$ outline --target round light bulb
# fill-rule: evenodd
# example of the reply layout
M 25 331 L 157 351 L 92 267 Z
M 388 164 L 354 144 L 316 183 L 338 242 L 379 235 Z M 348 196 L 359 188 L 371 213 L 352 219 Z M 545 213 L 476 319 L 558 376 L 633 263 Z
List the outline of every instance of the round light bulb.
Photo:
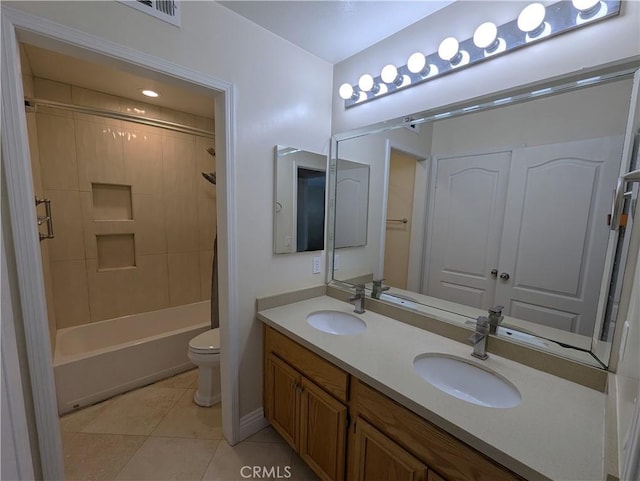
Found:
M 384 66 L 381 72 L 381 78 L 383 82 L 388 83 L 395 83 L 398 78 L 398 71 L 396 66 L 392 64 L 387 64 L 389 65 Z M 402 80 L 401 76 L 399 80 Z
M 485 22 L 477 27 L 473 36 L 473 42 L 477 47 L 482 49 L 486 49 L 492 46 L 496 43 L 497 35 L 497 27 L 494 23 L 490 22 Z
M 347 100 L 352 98 L 354 93 L 353 87 L 348 83 L 344 83 L 340 86 L 339 90 L 339 94 L 342 99 Z
M 369 74 L 363 74 L 360 78 L 358 82 L 358 85 L 361 90 L 365 92 L 371 91 L 374 85 L 374 81 L 373 77 Z
M 589 12 L 593 9 L 600 4 L 600 0 L 572 0 L 573 6 L 581 12 L 586 13 L 584 12 Z
M 140 91 L 145 96 L 154 98 L 159 96 L 160 95 L 156 92 L 151 90 L 145 89 Z
M 420 52 L 415 52 L 408 58 L 407 65 L 408 70 L 413 73 L 421 73 L 426 65 L 426 57 Z
M 546 13 L 546 8 L 540 3 L 533 3 L 524 8 L 519 15 L 517 21 L 517 25 L 520 30 L 526 33 L 530 33 L 535 31 L 543 25 Z
M 459 52 L 459 43 L 457 39 L 453 37 L 448 37 L 443 40 L 440 44 L 438 50 L 438 55 L 444 60 L 449 61 L 453 61 Z

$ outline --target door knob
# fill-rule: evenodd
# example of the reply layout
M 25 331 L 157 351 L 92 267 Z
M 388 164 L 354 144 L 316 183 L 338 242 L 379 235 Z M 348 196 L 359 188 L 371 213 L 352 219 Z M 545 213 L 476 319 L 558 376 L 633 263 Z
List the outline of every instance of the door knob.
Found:
M 508 273 L 504 272 L 500 274 L 500 278 L 506 281 L 507 280 L 511 277 L 510 276 Z
M 490 273 L 492 278 L 497 278 L 498 272 L 498 270 L 496 269 L 492 269 Z

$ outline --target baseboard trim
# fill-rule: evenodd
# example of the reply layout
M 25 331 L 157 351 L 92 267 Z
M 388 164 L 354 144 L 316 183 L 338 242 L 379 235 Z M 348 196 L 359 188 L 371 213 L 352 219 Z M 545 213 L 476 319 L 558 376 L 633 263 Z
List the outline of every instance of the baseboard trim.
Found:
M 240 418 L 239 435 L 239 441 L 241 441 L 256 433 L 262 429 L 268 426 L 268 422 L 264 416 L 264 412 L 262 406 L 252 412 Z

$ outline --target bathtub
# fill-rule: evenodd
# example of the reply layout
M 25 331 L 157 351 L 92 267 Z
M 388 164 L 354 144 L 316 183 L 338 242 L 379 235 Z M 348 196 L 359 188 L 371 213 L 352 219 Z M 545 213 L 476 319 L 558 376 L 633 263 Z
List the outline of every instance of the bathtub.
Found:
M 59 414 L 63 414 L 78 408 L 89 405 L 140 386 L 148 384 L 194 367 L 188 358 L 188 343 L 191 338 L 210 328 L 210 301 L 201 302 L 107 320 L 58 330 L 56 334 L 56 344 L 53 363 Z

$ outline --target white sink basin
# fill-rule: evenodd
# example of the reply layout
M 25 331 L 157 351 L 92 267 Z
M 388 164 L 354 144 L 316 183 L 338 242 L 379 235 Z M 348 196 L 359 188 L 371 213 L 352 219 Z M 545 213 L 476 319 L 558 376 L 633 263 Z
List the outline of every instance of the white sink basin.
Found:
M 366 323 L 359 318 L 351 314 L 339 311 L 324 310 L 313 312 L 307 316 L 307 323 L 316 329 L 324 332 L 336 335 L 352 335 L 357 334 L 366 330 Z
M 448 394 L 468 402 L 482 406 L 498 408 L 508 408 L 518 406 L 522 399 L 518 389 L 508 381 L 497 374 L 476 365 L 464 359 L 442 354 L 424 354 L 414 358 L 414 368 L 420 376 L 435 387 Z

